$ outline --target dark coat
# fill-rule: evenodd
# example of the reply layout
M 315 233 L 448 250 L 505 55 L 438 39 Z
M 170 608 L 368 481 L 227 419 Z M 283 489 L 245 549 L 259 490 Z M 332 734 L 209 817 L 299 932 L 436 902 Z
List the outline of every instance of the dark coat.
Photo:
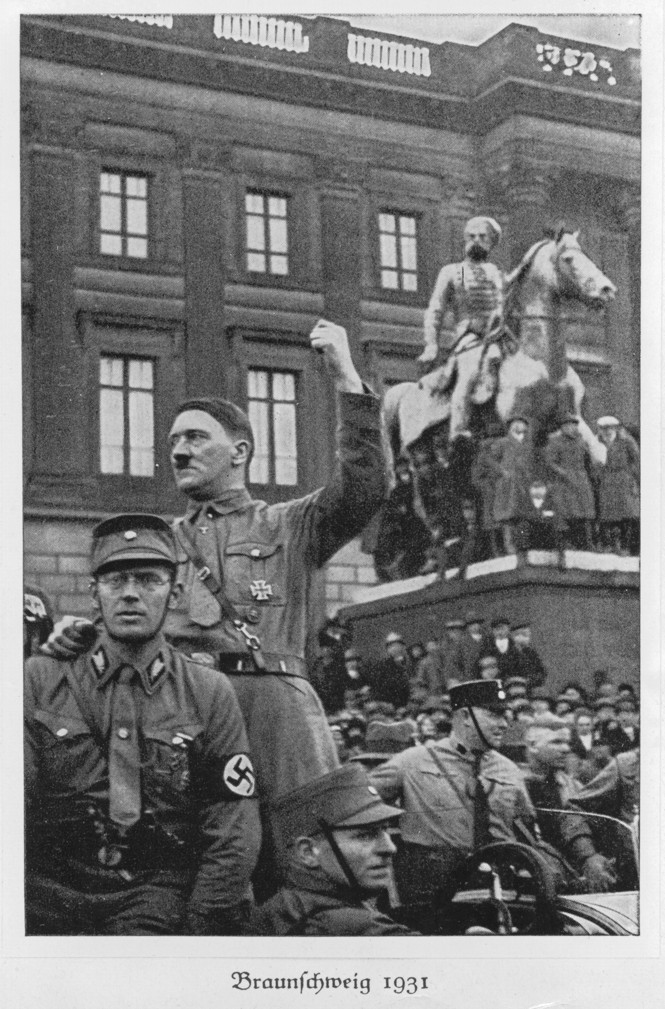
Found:
M 563 519 L 592 519 L 595 515 L 595 505 L 592 487 L 586 468 L 588 449 L 579 435 L 571 438 L 559 431 L 551 435 L 545 450 L 545 459 L 552 475 L 552 486 L 555 505 Z
M 520 657 L 515 643 L 510 638 L 507 650 L 502 653 L 496 646 L 494 639 L 490 639 L 490 642 L 480 656 L 492 656 L 496 658 L 499 671 L 498 678 L 504 681 L 509 677 L 519 675 L 523 675 L 520 670 Z
M 405 706 L 409 699 L 412 668 L 408 660 L 403 665 L 388 657 L 376 665 L 372 671 L 370 678 L 373 699 L 391 703 L 397 708 Z
M 632 438 L 619 435 L 607 448 L 607 457 L 605 465 L 597 468 L 598 478 L 598 503 L 599 517 L 600 521 L 617 522 L 629 519 L 638 519 L 640 515 L 639 484 L 640 474 L 640 463 L 638 447 Z
M 481 444 L 471 472 L 471 479 L 474 487 L 480 496 L 481 505 L 480 512 L 480 525 L 483 530 L 490 530 L 496 527 L 497 523 L 494 516 L 494 502 L 497 482 L 500 475 L 496 456 L 497 452 L 496 447 L 497 439 L 484 439 Z
M 528 518 L 532 507 L 529 491 L 531 481 L 530 457 L 531 451 L 528 442 L 517 442 L 514 438 L 507 436 L 496 441 L 494 451 L 490 458 L 490 465 L 494 465 L 497 475 L 494 498 L 493 514 L 494 520 L 498 523 Z
M 478 661 L 482 655 L 486 654 L 492 642 L 485 633 L 479 642 L 475 641 L 467 631 L 456 646 L 451 659 L 451 675 L 462 681 L 478 678 Z
M 547 677 L 547 672 L 537 650 L 531 646 L 521 646 L 515 645 L 516 651 L 516 674 L 527 679 L 529 690 L 543 685 Z

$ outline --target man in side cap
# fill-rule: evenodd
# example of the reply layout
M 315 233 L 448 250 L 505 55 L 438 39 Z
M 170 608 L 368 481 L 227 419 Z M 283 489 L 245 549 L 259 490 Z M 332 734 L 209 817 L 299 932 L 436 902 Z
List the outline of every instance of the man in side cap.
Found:
M 492 841 L 521 839 L 518 832 L 533 822 L 535 813 L 518 766 L 497 751 L 503 741 L 507 727 L 505 693 L 499 680 L 471 680 L 449 689 L 452 712 L 452 731 L 449 737 L 434 741 L 431 745 L 405 750 L 374 771 L 370 778 L 386 802 L 400 800 L 405 813 L 401 826 L 402 844 L 396 862 L 396 878 L 401 897 L 408 902 L 430 900 L 472 852 Z
M 251 934 L 266 936 L 378 936 L 415 934 L 378 911 L 372 902 L 392 886 L 392 863 L 395 849 L 389 830 L 401 814 L 400 809 L 384 804 L 359 763 L 351 763 L 278 798 L 271 806 L 271 816 L 279 858 L 284 875 L 284 886 L 269 900 L 253 912 L 250 927 Z
M 237 934 L 245 924 L 250 902 L 250 878 L 258 854 L 260 832 L 254 773 L 239 705 L 228 679 L 212 669 L 189 660 L 168 645 L 162 632 L 167 612 L 175 606 L 177 550 L 171 527 L 155 515 L 123 514 L 100 523 L 93 532 L 91 568 L 93 604 L 100 614 L 101 632 L 91 651 L 70 662 L 36 655 L 26 663 L 25 735 L 26 751 L 26 889 L 27 933 L 33 935 L 106 935 Z
M 322 706 L 308 678 L 304 650 L 324 565 L 340 547 L 360 532 L 381 504 L 385 488 L 385 463 L 382 447 L 379 400 L 364 386 L 353 363 L 345 329 L 322 319 L 310 334 L 310 347 L 321 354 L 333 379 L 339 405 L 338 462 L 327 486 L 298 499 L 270 505 L 252 498 L 247 488 L 255 438 L 248 416 L 231 402 L 215 398 L 189 400 L 179 406 L 169 436 L 172 470 L 178 488 L 190 499 L 185 516 L 176 522 L 179 568 L 183 591 L 164 628 L 169 640 L 184 653 L 201 656 L 232 681 L 243 714 L 256 767 L 258 793 L 263 809 L 272 798 L 338 766 L 337 753 Z M 259 865 L 266 870 L 260 886 L 272 887 L 267 850 Z
M 445 315 L 450 311 L 454 318 L 454 340 L 452 346 L 445 348 L 447 352 L 444 365 L 423 380 L 423 385 L 440 394 L 452 387 L 449 438 L 450 442 L 468 427 L 469 401 L 479 404 L 488 402 L 496 387 L 496 374 L 502 358 L 500 343 L 505 333 L 503 322 L 504 286 L 503 276 L 498 267 L 488 261 L 491 252 L 501 239 L 501 227 L 492 217 L 478 216 L 469 220 L 464 229 L 465 255 L 463 261 L 444 266 L 438 276 L 424 319 L 424 349 L 418 361 L 431 367 L 438 359 Z

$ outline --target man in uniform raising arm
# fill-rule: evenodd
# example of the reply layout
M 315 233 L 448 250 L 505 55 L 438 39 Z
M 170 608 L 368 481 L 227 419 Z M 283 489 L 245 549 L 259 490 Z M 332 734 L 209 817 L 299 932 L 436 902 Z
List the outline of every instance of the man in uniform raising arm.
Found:
M 323 708 L 305 673 L 305 646 L 316 585 L 323 565 L 339 548 L 360 532 L 381 504 L 385 489 L 385 465 L 381 445 L 379 400 L 364 387 L 352 361 L 345 329 L 322 319 L 309 335 L 312 347 L 323 354 L 333 379 L 339 400 L 338 457 L 335 473 L 325 487 L 300 499 L 269 506 L 252 499 L 245 485 L 254 442 L 248 416 L 231 402 L 218 399 L 192 399 L 181 405 L 170 433 L 171 460 L 176 484 L 190 498 L 186 515 L 176 525 L 182 561 L 178 574 L 185 591 L 166 627 L 167 636 L 179 648 L 212 664 L 231 678 L 243 712 L 257 771 L 257 784 L 262 804 L 338 766 L 337 753 Z
M 171 527 L 156 515 L 124 514 L 100 523 L 93 532 L 92 597 L 101 618 L 101 634 L 92 651 L 69 663 L 35 655 L 26 663 L 26 902 L 28 935 L 97 935 L 236 934 L 242 927 L 249 907 L 251 874 L 258 854 L 260 833 L 254 776 L 240 709 L 227 678 L 186 659 L 166 643 L 162 630 L 167 611 L 177 602 L 176 547 Z

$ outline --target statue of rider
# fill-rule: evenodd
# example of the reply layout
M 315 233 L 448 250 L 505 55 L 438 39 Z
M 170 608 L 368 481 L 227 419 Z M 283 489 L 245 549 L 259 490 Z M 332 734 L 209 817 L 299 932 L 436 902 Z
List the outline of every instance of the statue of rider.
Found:
M 469 220 L 464 230 L 465 254 L 463 262 L 445 265 L 439 274 L 424 319 L 424 350 L 418 359 L 422 364 L 434 364 L 442 351 L 446 355 L 443 364 L 421 379 L 421 386 L 433 395 L 450 394 L 450 413 L 449 442 L 467 429 L 472 405 L 480 405 L 489 401 L 496 390 L 498 369 L 503 356 L 501 342 L 505 332 L 503 320 L 504 292 L 504 278 L 499 268 L 488 261 L 490 253 L 500 240 L 501 227 L 492 217 L 478 216 Z M 442 346 L 444 318 L 449 311 L 454 317 L 454 340 L 451 346 Z

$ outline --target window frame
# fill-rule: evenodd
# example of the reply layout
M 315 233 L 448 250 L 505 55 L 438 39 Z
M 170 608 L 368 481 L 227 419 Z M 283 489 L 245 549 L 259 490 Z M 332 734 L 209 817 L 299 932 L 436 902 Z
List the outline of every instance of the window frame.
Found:
M 270 282 L 277 280 L 283 282 L 292 281 L 294 260 L 292 252 L 293 226 L 293 197 L 288 191 L 253 186 L 249 186 L 245 189 L 243 201 L 243 215 L 241 232 L 243 240 L 243 271 L 247 276 L 263 278 Z M 250 270 L 248 264 L 248 257 L 252 251 L 259 255 L 261 250 L 253 250 L 249 249 L 248 216 L 260 216 L 255 214 L 250 215 L 246 206 L 246 199 L 248 195 L 261 196 L 265 202 L 272 198 L 285 200 L 286 206 L 286 212 L 284 216 L 286 223 L 286 253 L 273 253 L 270 248 L 269 223 L 271 219 L 268 201 L 268 212 L 261 215 L 263 227 L 265 246 L 263 253 L 267 266 L 271 255 L 284 255 L 287 262 L 287 273 L 274 273 L 268 269 L 264 271 Z
M 268 460 L 269 480 L 266 484 L 251 481 L 251 486 L 264 489 L 270 488 L 281 494 L 293 493 L 299 487 L 302 466 L 301 459 L 302 444 L 300 416 L 302 412 L 301 390 L 302 384 L 302 371 L 267 365 L 248 364 L 245 371 L 246 381 L 246 401 L 248 413 L 251 402 L 264 402 L 268 404 Z M 281 402 L 293 403 L 295 422 L 295 447 L 296 481 L 292 483 L 278 483 L 276 479 L 276 461 L 275 440 L 274 405 Z M 275 374 L 292 376 L 294 381 L 294 400 L 274 400 L 273 395 L 273 378 Z M 269 376 L 270 389 L 267 399 L 249 396 L 249 372 L 266 372 Z M 249 468 L 248 469 L 248 483 L 250 483 Z
M 103 261 L 119 261 L 140 264 L 150 263 L 154 258 L 154 250 L 155 240 L 153 232 L 155 222 L 153 189 L 154 185 L 154 176 L 143 168 L 121 167 L 114 167 L 100 162 L 97 181 L 96 217 L 97 225 L 96 254 Z M 101 188 L 101 178 L 103 174 L 112 175 L 119 175 L 121 180 L 121 230 L 119 234 L 121 241 L 121 247 L 125 247 L 129 237 L 144 237 L 130 235 L 122 230 L 122 226 L 126 224 L 127 216 L 126 203 L 128 198 L 126 194 L 126 181 L 128 177 L 138 177 L 144 179 L 146 183 L 146 257 L 130 256 L 127 252 L 115 253 L 106 253 L 101 250 L 101 238 L 103 234 L 116 234 L 112 232 L 103 232 L 101 225 L 101 203 L 103 194 Z
M 379 288 L 382 292 L 397 295 L 417 296 L 422 293 L 421 288 L 422 275 L 421 264 L 421 219 L 422 215 L 418 212 L 400 210 L 393 207 L 382 206 L 375 212 L 376 241 L 377 283 Z M 384 265 L 381 258 L 381 236 L 390 232 L 381 231 L 380 218 L 384 215 L 390 215 L 395 219 L 396 229 L 394 233 L 396 237 L 396 252 L 397 264 L 395 268 L 398 280 L 398 288 L 385 287 L 382 282 L 383 271 L 391 268 Z M 414 221 L 415 231 L 416 271 L 405 270 L 402 265 L 402 258 L 400 218 L 409 218 Z M 411 290 L 401 286 L 402 276 L 407 273 L 416 275 L 416 290 Z
M 447 215 L 445 205 L 429 196 L 414 192 L 390 192 L 384 188 L 375 188 L 366 193 L 363 215 L 364 227 L 363 241 L 364 249 L 362 269 L 363 273 L 362 288 L 365 299 L 422 308 L 426 308 L 437 274 L 436 265 L 440 257 L 444 231 L 444 221 Z M 381 287 L 380 239 L 379 216 L 382 212 L 416 218 L 417 292 Z
M 97 386 L 98 406 L 98 423 L 97 427 L 98 445 L 97 463 L 98 469 L 96 475 L 102 478 L 111 477 L 119 477 L 134 481 L 154 480 L 157 469 L 156 408 L 156 378 L 158 367 L 158 361 L 154 356 L 109 352 L 101 348 L 98 359 L 100 367 Z M 133 387 L 129 383 L 130 363 L 135 361 L 148 362 L 152 365 L 152 383 L 149 391 L 151 395 L 153 439 L 152 452 L 153 473 L 149 475 L 131 473 L 131 454 L 132 450 L 130 420 L 130 396 Z M 122 443 L 123 469 L 121 473 L 107 472 L 102 471 L 101 452 L 102 448 L 101 439 L 101 390 L 106 389 L 120 388 L 122 392 L 123 414 L 123 439 Z M 122 386 L 103 385 L 101 378 L 101 363 L 104 358 L 123 361 Z

